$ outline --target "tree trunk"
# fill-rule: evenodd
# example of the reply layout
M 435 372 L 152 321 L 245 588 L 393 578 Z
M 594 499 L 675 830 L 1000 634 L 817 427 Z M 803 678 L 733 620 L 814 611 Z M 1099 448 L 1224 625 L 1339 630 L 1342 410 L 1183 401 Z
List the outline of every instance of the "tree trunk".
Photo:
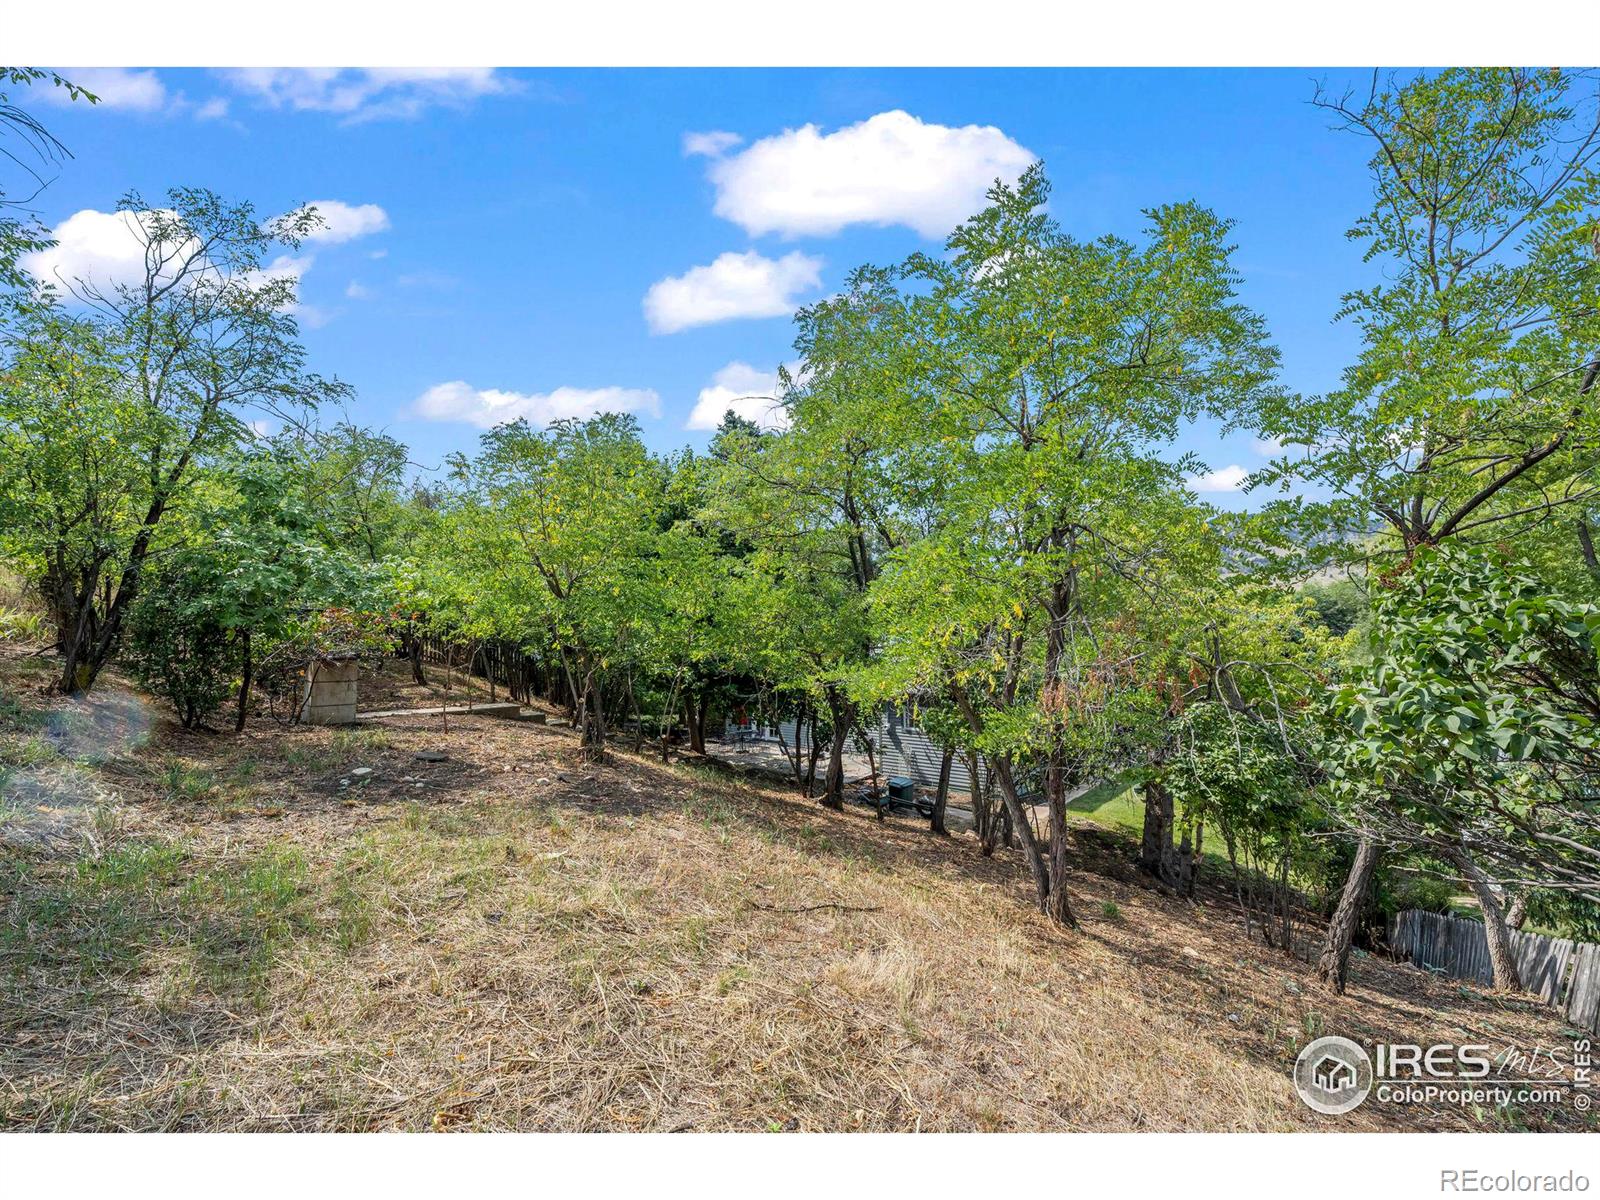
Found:
M 804 794 L 809 797 L 815 792 L 816 768 L 821 755 L 821 747 L 817 737 L 817 714 L 812 712 L 809 726 L 806 776 L 803 787 Z
M 706 754 L 704 734 L 705 704 L 703 700 L 697 701 L 693 692 L 687 691 L 684 698 L 684 711 L 689 740 L 690 751 L 702 755 Z
M 1528 902 L 1528 894 L 1524 892 L 1513 897 L 1512 901 L 1506 911 L 1506 923 L 1509 928 L 1520 931 L 1523 927 L 1526 919 Z
M 560 652 L 560 658 L 563 676 L 567 684 L 566 707 L 569 722 L 574 729 L 582 729 L 584 703 L 572 662 L 567 651 L 564 647 Z
M 644 738 L 644 729 L 642 716 L 639 707 L 635 681 L 631 671 L 628 677 L 627 691 L 630 717 L 633 724 L 633 731 L 634 735 L 632 751 L 636 755 L 641 752 Z
M 827 765 L 825 770 L 823 792 L 821 799 L 823 806 L 838 810 L 843 809 L 843 795 L 844 773 L 842 760 L 849 727 L 849 719 L 847 705 L 840 693 L 831 685 L 824 690 L 830 713 L 832 734 Z
M 1336 910 L 1329 924 L 1325 942 L 1316 966 L 1316 975 L 1320 981 L 1342 994 L 1346 986 L 1350 950 L 1359 921 L 1379 860 L 1379 845 L 1371 835 L 1362 834 Z
M 113 594 L 109 578 L 105 581 L 107 600 L 103 617 L 95 615 L 94 590 L 86 590 L 82 604 L 89 622 L 82 628 L 92 631 L 91 636 L 76 649 L 71 692 L 88 693 L 120 644 L 124 620 L 139 591 L 144 563 L 147 557 L 154 521 L 147 516 L 146 526 L 135 539 L 126 564 L 118 578 Z M 162 505 L 158 504 L 151 509 L 158 521 Z
M 586 760 L 592 762 L 602 762 L 605 756 L 606 729 L 601 697 L 591 674 L 586 679 L 581 710 L 581 727 L 580 750 Z
M 1048 833 L 1050 880 L 1049 902 L 1045 911 L 1057 923 L 1073 928 L 1078 926 L 1071 909 L 1065 883 L 1070 849 L 1066 815 L 1066 794 L 1069 782 L 1057 756 L 1052 756 L 1052 761 L 1046 772 L 1049 816 L 1049 829 Z
M 1173 879 L 1175 889 L 1181 896 L 1192 897 L 1194 886 L 1194 869 L 1195 853 L 1190 831 L 1186 826 L 1183 832 L 1180 843 L 1173 858 L 1170 873 Z
M 236 732 L 242 732 L 246 723 L 248 703 L 252 682 L 252 652 L 250 631 L 244 628 L 241 632 L 241 651 L 242 679 L 238 695 L 236 723 Z
M 843 809 L 843 773 L 842 758 L 846 732 L 842 725 L 835 725 L 832 738 L 827 765 L 824 774 L 823 794 L 821 800 L 823 806 L 838 810 Z
M 1464 850 L 1452 850 L 1446 857 L 1468 879 L 1482 912 L 1487 939 L 1494 989 L 1498 991 L 1519 992 L 1523 990 L 1517 967 L 1504 912 L 1489 879 Z
M 56 632 L 55 648 L 63 654 L 67 652 L 69 641 L 77 624 L 78 610 L 75 592 L 70 583 L 55 566 L 51 566 L 44 574 L 38 587 L 47 607 L 51 623 Z
M 87 638 L 84 631 L 85 622 L 93 610 L 86 606 L 80 613 L 77 621 L 73 623 L 62 639 L 64 660 L 57 687 L 58 691 L 65 695 L 72 695 L 87 689 L 87 682 L 81 669 Z
M 995 820 L 989 793 L 980 770 L 980 758 L 974 750 L 966 755 L 971 779 L 969 795 L 981 852 L 985 857 L 992 856 L 996 847 L 997 824 Z
M 1001 758 L 991 764 L 991 778 L 1000 790 L 1004 806 L 1004 845 L 1011 848 L 1013 831 L 1020 838 L 1029 867 L 1035 883 L 1038 901 L 1041 911 L 1049 912 L 1050 872 L 1018 796 L 1008 760 Z M 964 693 L 952 688 L 951 696 L 973 733 L 980 736 L 984 730 L 983 721 Z
M 953 746 L 947 746 L 943 752 L 936 794 L 931 817 L 931 831 L 938 835 L 947 835 L 945 822 L 946 810 L 954 753 Z
M 860 738 L 858 745 L 864 746 L 868 760 L 870 780 L 868 794 L 875 804 L 879 821 L 885 820 L 890 806 L 890 799 L 887 793 L 887 788 L 880 789 L 878 779 L 878 770 L 873 741 L 863 728 L 856 727 Z
M 1286 851 L 1281 864 L 1278 885 L 1278 890 L 1281 907 L 1281 945 L 1285 952 L 1292 955 L 1294 950 L 1293 929 L 1293 893 L 1290 880 L 1290 856 Z
M 1014 831 L 1021 843 L 1036 888 L 1037 900 L 1040 910 L 1053 918 L 1050 901 L 1052 881 L 1050 869 L 1019 798 L 1011 772 L 1009 760 L 999 759 L 993 765 L 994 777 L 1002 796 L 1009 822 L 1008 833 Z
M 706 742 L 706 726 L 709 707 L 709 699 L 706 693 L 706 689 L 702 688 L 696 700 L 693 737 L 698 751 L 704 755 Z
M 661 760 L 664 764 L 670 762 L 670 739 L 673 715 L 677 705 L 679 682 L 676 675 L 661 715 L 659 732 L 660 738 L 660 752 Z
M 1173 883 L 1169 871 L 1174 852 L 1172 839 L 1174 818 L 1174 806 L 1172 796 L 1160 779 L 1152 778 L 1143 784 L 1145 808 L 1139 862 L 1141 869 L 1164 883 Z
M 1576 529 L 1584 562 L 1594 582 L 1600 583 L 1600 557 L 1597 553 L 1593 534 L 1586 514 L 1580 514 L 1576 521 Z
M 1063 710 L 1060 701 L 1066 693 L 1062 673 L 1062 663 L 1065 651 L 1067 622 L 1076 598 L 1076 571 L 1070 568 L 1053 586 L 1046 607 L 1051 618 L 1047 634 L 1044 670 L 1046 696 L 1054 696 L 1052 720 L 1055 726 L 1046 763 L 1045 792 L 1049 814 L 1049 875 L 1050 891 L 1045 910 L 1053 921 L 1071 927 L 1077 926 L 1066 893 L 1065 880 L 1069 850 L 1066 817 L 1066 792 L 1075 779 L 1069 780 L 1065 751 L 1062 742 L 1065 735 Z M 1075 535 L 1068 534 L 1065 543 L 1068 549 L 1075 547 Z

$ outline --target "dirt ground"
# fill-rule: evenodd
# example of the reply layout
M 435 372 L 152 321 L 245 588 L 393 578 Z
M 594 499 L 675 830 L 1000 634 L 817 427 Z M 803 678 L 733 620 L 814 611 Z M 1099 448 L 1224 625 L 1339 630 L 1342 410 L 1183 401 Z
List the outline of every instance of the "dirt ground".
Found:
M 1314 1115 L 1294 1096 L 1288 1072 L 1300 1047 L 1326 1032 L 1370 1040 L 1552 1045 L 1569 1036 L 1553 1012 L 1367 955 L 1342 998 L 1317 987 L 1304 963 L 1249 940 L 1222 892 L 1183 902 L 1150 887 L 1130 866 L 1131 845 L 1101 830 L 1080 829 L 1071 898 L 1084 928 L 1061 932 L 1030 908 L 1027 870 L 1013 854 L 983 859 L 969 834 L 935 839 L 919 821 L 834 812 L 703 764 L 665 764 L 619 752 L 603 767 L 581 763 L 571 731 L 479 717 L 395 719 L 350 730 L 288 729 L 260 720 L 241 735 L 180 731 L 157 704 L 116 685 L 77 706 L 43 696 L 44 662 L 11 656 L 0 671 L 0 1128 L 106 1130 L 1416 1130 L 1594 1128 L 1572 1110 L 1367 1105 L 1339 1119 Z
M 407 664 L 391 662 L 378 668 L 364 665 L 360 671 L 358 708 L 363 712 L 413 708 L 462 705 L 491 699 L 491 690 L 485 679 L 463 673 L 459 668 L 446 672 L 443 666 L 430 661 L 424 667 L 425 686 L 415 683 Z M 508 699 L 505 688 L 494 689 L 494 699 L 501 701 Z

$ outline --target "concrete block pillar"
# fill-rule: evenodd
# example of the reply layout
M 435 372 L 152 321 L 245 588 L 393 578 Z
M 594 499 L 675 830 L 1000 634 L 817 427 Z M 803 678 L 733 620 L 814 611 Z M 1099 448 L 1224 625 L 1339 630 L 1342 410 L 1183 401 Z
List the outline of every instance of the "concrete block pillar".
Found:
M 358 662 L 353 659 L 324 659 L 311 662 L 307 674 L 307 687 L 301 717 L 303 723 L 311 725 L 334 725 L 353 724 L 356 720 L 357 704 Z

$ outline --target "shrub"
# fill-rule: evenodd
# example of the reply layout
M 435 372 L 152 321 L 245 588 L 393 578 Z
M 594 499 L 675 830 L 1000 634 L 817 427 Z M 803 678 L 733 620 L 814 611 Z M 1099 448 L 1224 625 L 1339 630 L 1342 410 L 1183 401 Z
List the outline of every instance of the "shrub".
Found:
M 43 613 L 0 605 L 0 642 L 32 643 L 42 641 L 46 634 L 46 622 Z
M 1394 911 L 1417 910 L 1435 913 L 1450 913 L 1451 901 L 1458 889 L 1445 880 L 1430 876 L 1411 876 L 1393 888 Z
M 231 691 L 236 656 L 230 632 L 210 613 L 200 577 L 180 571 L 166 574 L 137 599 L 130 613 L 127 664 L 143 687 L 172 701 L 183 727 L 192 729 L 218 708 Z

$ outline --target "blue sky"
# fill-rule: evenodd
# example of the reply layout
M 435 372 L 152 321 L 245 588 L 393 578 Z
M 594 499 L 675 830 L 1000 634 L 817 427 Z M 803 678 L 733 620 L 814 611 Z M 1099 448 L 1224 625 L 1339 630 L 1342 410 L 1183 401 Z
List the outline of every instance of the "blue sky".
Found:
M 704 391 L 723 385 L 701 408 L 753 390 L 793 353 L 789 309 L 834 290 L 852 267 L 938 247 L 939 231 L 996 170 L 1041 157 L 1055 186 L 1052 212 L 1074 235 L 1137 234 L 1142 207 L 1194 199 L 1235 220 L 1245 299 L 1263 313 L 1284 356 L 1286 384 L 1311 393 L 1329 388 L 1355 348 L 1355 330 L 1331 322 L 1341 293 L 1371 275 L 1342 233 L 1367 202 L 1366 147 L 1333 131 L 1309 102 L 1317 78 L 1339 87 L 1362 76 L 1309 70 L 568 70 L 420 73 L 164 70 L 76 72 L 107 99 L 95 110 L 27 101 L 74 154 L 35 203 L 46 223 L 80 235 L 79 256 L 107 252 L 93 217 L 133 186 L 154 202 L 171 185 L 203 185 L 272 214 L 311 200 L 344 204 L 334 239 L 306 245 L 286 268 L 299 272 L 306 341 L 315 367 L 355 385 L 351 417 L 402 438 L 424 465 L 474 445 L 484 423 L 511 412 L 536 416 L 620 404 L 637 409 L 647 441 L 659 450 L 706 443 L 707 431 L 685 428 Z M 1185 440 L 1216 471 L 1261 464 L 1260 448 L 1202 427 Z M 1232 506 L 1242 498 L 1219 490 L 1206 498 Z

